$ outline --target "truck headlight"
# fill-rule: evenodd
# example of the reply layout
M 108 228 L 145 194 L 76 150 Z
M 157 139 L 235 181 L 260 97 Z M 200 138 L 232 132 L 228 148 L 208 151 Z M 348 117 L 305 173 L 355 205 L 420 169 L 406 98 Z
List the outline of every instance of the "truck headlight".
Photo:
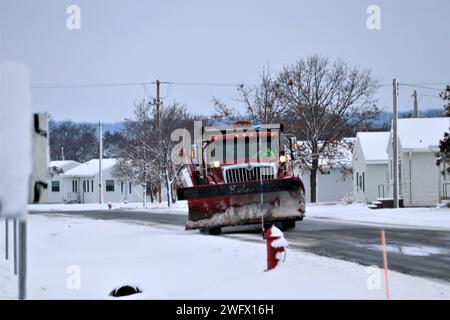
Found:
M 287 160 L 286 156 L 285 155 L 281 155 L 279 159 L 281 163 L 285 163 Z
M 213 164 L 214 168 L 219 168 L 220 166 L 220 162 L 218 161 L 214 161 Z

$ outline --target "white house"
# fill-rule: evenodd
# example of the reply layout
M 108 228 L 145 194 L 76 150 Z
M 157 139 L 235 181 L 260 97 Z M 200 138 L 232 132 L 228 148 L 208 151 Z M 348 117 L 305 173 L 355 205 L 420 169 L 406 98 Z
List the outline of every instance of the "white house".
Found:
M 65 173 L 63 179 L 64 180 L 63 187 L 64 192 L 63 197 L 63 201 L 67 203 L 94 203 L 99 202 L 99 159 L 94 159 L 82 164 L 81 164 Z M 140 202 L 143 198 L 143 188 L 141 184 L 136 185 L 128 181 L 123 181 L 113 176 L 112 170 L 117 161 L 116 159 L 102 159 L 102 175 L 103 197 L 103 202 Z
M 324 156 L 319 159 L 319 164 L 320 170 L 317 171 L 317 186 L 316 190 L 317 198 L 317 202 L 335 202 L 343 200 L 345 197 L 350 196 L 353 190 L 352 161 L 352 150 L 355 138 L 344 138 L 338 147 L 336 152 L 337 156 L 332 158 Z M 311 199 L 310 190 L 310 172 L 307 166 L 303 166 L 298 173 L 304 184 L 306 192 L 306 199 L 309 203 Z M 306 144 L 305 142 L 299 141 L 300 149 L 305 149 L 306 158 L 310 156 L 311 152 L 305 148 Z
M 63 203 L 64 188 L 63 179 L 65 173 L 70 170 L 80 165 L 78 162 L 70 160 L 63 160 L 61 161 L 51 161 L 49 164 L 49 173 L 48 186 L 49 184 L 48 193 L 48 203 Z
M 376 201 L 379 198 L 385 198 L 388 192 L 387 188 L 389 180 L 389 163 L 388 154 L 386 148 L 389 138 L 389 132 L 358 132 L 353 152 L 353 190 L 355 201 L 365 203 Z
M 433 206 L 449 196 L 448 191 L 450 183 L 450 177 L 441 175 L 442 167 L 440 169 L 436 164 L 435 150 L 436 150 L 440 140 L 444 138 L 444 132 L 448 131 L 450 124 L 450 118 L 412 118 L 410 119 L 398 119 L 398 126 L 399 164 L 399 192 L 405 206 L 413 207 L 416 206 Z M 393 160 L 391 142 L 392 136 L 392 130 L 388 142 L 387 150 L 389 157 L 389 171 L 390 185 L 392 185 L 392 162 Z

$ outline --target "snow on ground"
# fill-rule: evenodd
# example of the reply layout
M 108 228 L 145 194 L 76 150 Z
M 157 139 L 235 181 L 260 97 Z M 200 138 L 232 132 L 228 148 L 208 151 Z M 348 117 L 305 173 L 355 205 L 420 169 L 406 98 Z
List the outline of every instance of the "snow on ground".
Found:
M 5 258 L 4 244 L 2 243 L 0 250 L 0 255 L 1 253 L 0 260 L 0 300 L 5 299 L 17 299 L 17 278 L 14 274 L 13 266 L 11 260 L 8 261 L 4 260 Z
M 132 203 L 112 203 L 112 210 L 128 210 L 133 211 L 135 210 L 140 211 L 147 210 L 150 212 L 154 210 L 158 210 L 158 212 L 174 213 L 187 214 L 187 201 L 178 201 L 169 207 L 167 206 L 167 202 L 158 203 L 158 202 L 151 203 L 147 203 L 147 206 L 144 210 L 142 202 Z M 45 212 L 49 212 L 53 211 L 57 212 L 72 211 L 89 211 L 108 210 L 108 203 L 100 204 L 96 203 L 76 204 L 68 204 L 60 203 L 58 204 L 34 204 L 28 205 L 28 209 L 34 211 Z
M 140 299 L 309 299 L 315 298 L 334 299 L 385 299 L 383 272 L 379 271 L 374 274 L 372 269 L 353 263 L 318 256 L 288 249 L 285 263 L 273 271 L 264 273 L 266 265 L 266 243 L 246 242 L 228 238 L 203 235 L 195 231 L 186 232 L 180 227 L 161 228 L 111 221 L 105 221 L 77 218 L 33 216 L 29 216 L 28 231 L 28 281 L 29 299 L 52 299 L 56 298 L 71 299 L 110 299 L 109 294 L 115 287 L 128 284 L 136 285 L 144 292 L 127 298 Z M 413 277 L 395 272 L 389 272 L 391 299 L 450 299 L 450 283 Z M 10 261 L 7 267 L 3 258 L 3 237 L 0 237 L 0 298 L 12 298 L 16 292 L 16 280 L 11 271 Z M 80 289 L 76 289 L 79 278 Z
M 388 209 L 369 209 L 367 205 L 361 204 L 353 204 L 349 205 L 343 204 L 307 204 L 306 211 L 306 218 L 316 218 L 351 221 L 368 223 L 385 224 L 422 227 L 441 228 L 450 229 L 450 208 L 410 208 Z

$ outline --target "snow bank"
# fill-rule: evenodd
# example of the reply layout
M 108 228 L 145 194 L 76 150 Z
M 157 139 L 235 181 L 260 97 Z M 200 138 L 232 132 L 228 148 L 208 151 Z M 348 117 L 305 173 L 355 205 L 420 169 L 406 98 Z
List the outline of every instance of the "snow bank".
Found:
M 266 264 L 266 246 L 263 240 L 259 243 L 202 235 L 197 232 L 185 232 L 181 227 L 168 229 L 115 222 L 75 218 L 50 218 L 32 214 L 29 218 L 29 252 L 28 279 L 29 299 L 116 299 L 108 295 L 114 288 L 131 283 L 139 287 L 144 292 L 120 299 L 337 299 L 385 299 L 383 275 L 380 269 L 380 285 L 378 289 L 371 286 L 369 269 L 358 264 L 307 254 L 300 251 L 291 251 L 285 262 L 271 272 L 264 272 Z M 450 299 L 450 284 L 389 272 L 391 298 L 396 299 Z M 13 286 L 6 290 L 0 287 L 0 298 L 14 296 Z M 12 275 L 0 267 L 0 281 Z M 267 283 L 276 283 L 279 290 L 267 290 Z M 3 247 L 3 237 L 0 237 L 0 252 Z M 4 260 L 0 257 L 0 266 L 4 265 Z
M 187 205 L 187 201 L 178 201 L 169 207 L 168 207 L 166 202 L 159 203 L 157 202 L 151 203 L 147 203 L 147 206 L 144 210 L 142 202 L 132 203 L 111 203 L 112 207 L 112 211 L 117 210 L 140 211 L 138 212 L 147 211 L 151 212 L 155 210 L 164 212 L 171 213 L 187 214 L 188 207 Z M 88 211 L 109 210 L 108 203 L 100 204 L 96 203 L 80 204 L 63 204 L 36 204 L 28 205 L 28 209 L 32 211 L 42 212 L 46 212 L 83 211 Z
M 412 226 L 432 228 L 439 228 L 450 229 L 450 208 L 410 208 L 388 209 L 369 209 L 368 205 L 358 204 L 353 204 L 349 205 L 341 204 L 315 204 L 308 204 L 306 210 L 306 218 L 312 218 L 329 219 L 381 224 L 390 224 L 406 226 Z

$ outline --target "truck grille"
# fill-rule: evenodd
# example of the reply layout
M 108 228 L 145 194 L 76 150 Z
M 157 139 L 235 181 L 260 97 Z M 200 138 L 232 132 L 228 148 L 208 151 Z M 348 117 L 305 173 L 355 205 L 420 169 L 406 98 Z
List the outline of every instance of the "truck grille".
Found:
M 257 167 L 247 167 L 229 168 L 224 168 L 224 178 L 226 183 L 232 183 L 254 181 L 275 179 L 275 172 L 274 167 L 270 166 L 259 166 Z

